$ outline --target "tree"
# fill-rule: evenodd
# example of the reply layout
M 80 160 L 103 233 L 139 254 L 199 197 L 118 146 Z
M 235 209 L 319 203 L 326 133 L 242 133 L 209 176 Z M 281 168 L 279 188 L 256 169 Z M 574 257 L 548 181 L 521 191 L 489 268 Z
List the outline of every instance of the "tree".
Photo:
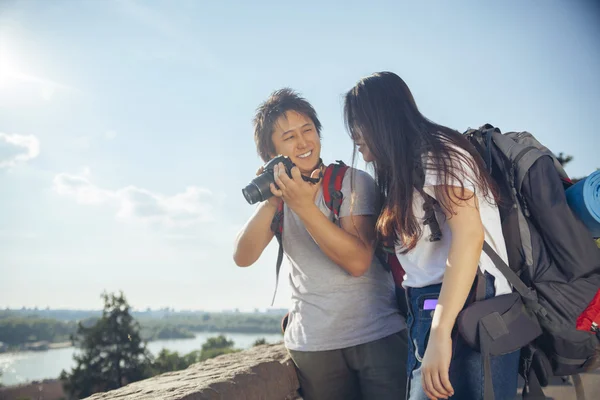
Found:
M 79 322 L 77 334 L 72 337 L 73 344 L 80 348 L 79 354 L 75 353 L 74 358 L 77 364 L 70 374 L 63 370 L 60 377 L 66 392 L 76 398 L 83 398 L 97 392 L 108 391 L 151 376 L 150 366 L 151 356 L 140 336 L 140 327 L 130 314 L 130 307 L 121 291 L 119 295 L 103 293 L 104 309 L 101 317 L 94 325 L 87 327 Z
M 573 160 L 573 156 L 569 155 L 564 155 L 564 153 L 560 152 L 556 157 L 559 162 L 563 167 L 571 161 Z M 577 178 L 571 178 L 571 182 L 574 184 L 580 181 L 586 177 L 579 177 Z
M 180 356 L 177 351 L 173 352 L 166 349 L 162 349 L 154 361 L 152 365 L 153 374 L 161 374 L 166 372 L 170 372 L 185 369 L 194 362 L 187 356 Z
M 195 350 L 181 357 L 178 352 L 172 352 L 166 349 L 162 349 L 158 356 L 154 361 L 152 365 L 152 370 L 153 374 L 159 374 L 184 369 L 191 365 L 220 355 L 240 351 L 233 348 L 235 342 L 228 340 L 224 335 L 209 338 L 202 346 L 201 350 Z
M 222 335 L 217 336 L 219 337 L 214 337 L 208 338 L 206 342 L 202 346 L 200 357 L 200 361 L 202 361 L 219 356 L 220 355 L 240 351 L 233 348 L 234 342 L 228 339 Z
M 564 153 L 560 152 L 556 157 L 559 162 L 562 166 L 564 166 L 568 163 L 573 160 L 573 156 L 569 155 L 564 155 Z
M 253 345 L 254 346 L 262 345 L 267 344 L 266 339 L 264 338 L 260 338 L 256 340 Z

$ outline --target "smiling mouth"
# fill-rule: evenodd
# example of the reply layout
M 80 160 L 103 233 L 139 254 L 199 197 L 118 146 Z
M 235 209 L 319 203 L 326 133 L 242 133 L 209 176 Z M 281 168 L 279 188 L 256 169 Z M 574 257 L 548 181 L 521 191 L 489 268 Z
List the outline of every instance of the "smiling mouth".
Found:
M 312 151 L 313 150 L 309 151 L 303 154 L 297 156 L 297 157 L 302 159 L 307 158 L 311 155 L 312 155 Z

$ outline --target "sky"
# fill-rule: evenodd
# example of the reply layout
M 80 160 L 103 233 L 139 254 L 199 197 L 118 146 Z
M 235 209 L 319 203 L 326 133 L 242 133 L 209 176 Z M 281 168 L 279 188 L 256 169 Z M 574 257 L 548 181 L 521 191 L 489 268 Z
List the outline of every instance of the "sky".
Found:
M 256 107 L 274 90 L 288 86 L 300 92 L 316 109 L 323 126 L 323 161 L 351 160 L 352 146 L 342 120 L 342 97 L 361 77 L 385 69 L 399 74 L 409 85 L 424 116 L 461 131 L 490 122 L 505 131 L 528 130 L 551 150 L 575 156 L 566 171 L 573 177 L 585 176 L 599 166 L 600 94 L 600 6 L 594 1 L 535 0 L 479 1 L 251 1 L 0 0 L 0 307 L 101 308 L 101 292 L 123 290 L 134 309 L 161 308 L 208 310 L 268 308 L 273 294 L 277 248 L 275 240 L 251 268 L 237 268 L 232 260 L 234 236 L 254 211 L 240 193 L 261 164 L 253 142 L 252 120 Z M 288 307 L 290 298 L 284 266 L 275 307 Z

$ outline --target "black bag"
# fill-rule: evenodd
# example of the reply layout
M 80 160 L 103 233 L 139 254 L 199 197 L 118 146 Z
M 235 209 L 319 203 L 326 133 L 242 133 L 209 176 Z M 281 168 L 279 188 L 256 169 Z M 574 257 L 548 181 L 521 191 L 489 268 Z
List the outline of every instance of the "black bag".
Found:
M 523 299 L 532 295 L 529 289 L 524 285 L 516 287 L 517 292 L 497 296 L 485 300 L 485 288 L 486 280 L 478 268 L 475 301 L 462 310 L 457 319 L 457 327 L 460 334 L 468 345 L 482 354 L 484 369 L 484 399 L 489 400 L 494 400 L 493 383 L 491 371 L 490 356 L 504 355 L 518 350 L 527 345 L 542 334 L 542 329 L 536 317 L 525 306 Z M 493 250 L 486 241 L 483 249 L 494 262 L 502 273 L 512 275 L 517 279 L 516 275 Z

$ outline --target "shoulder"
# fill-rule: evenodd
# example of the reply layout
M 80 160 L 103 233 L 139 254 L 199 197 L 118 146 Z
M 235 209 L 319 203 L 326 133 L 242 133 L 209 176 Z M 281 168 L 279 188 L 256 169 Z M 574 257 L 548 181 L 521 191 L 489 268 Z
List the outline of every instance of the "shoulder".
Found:
M 352 180 L 364 182 L 375 182 L 374 178 L 368 173 L 366 171 L 362 170 L 352 167 L 348 167 L 345 174 L 344 178 L 345 182 L 347 180 Z

